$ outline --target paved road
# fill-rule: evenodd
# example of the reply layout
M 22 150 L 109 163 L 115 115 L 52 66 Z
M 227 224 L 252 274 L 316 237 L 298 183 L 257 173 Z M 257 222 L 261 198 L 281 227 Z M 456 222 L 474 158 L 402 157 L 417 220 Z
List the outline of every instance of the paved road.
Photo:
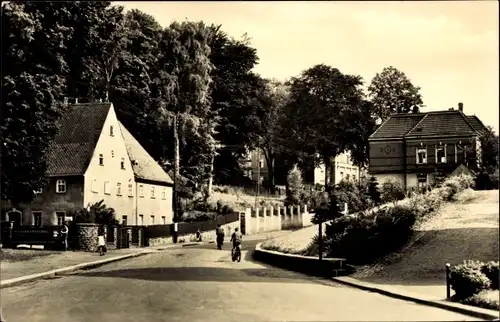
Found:
M 233 263 L 230 259 L 229 244 L 221 251 L 215 250 L 215 245 L 187 247 L 168 250 L 112 264 L 96 269 L 73 274 L 50 280 L 44 280 L 1 290 L 1 300 L 4 316 L 8 322 L 33 322 L 104 321 L 108 322 L 143 321 L 239 321 L 419 321 L 472 321 L 470 317 L 394 299 L 380 295 L 338 285 L 334 283 L 266 266 L 252 262 L 247 248 L 256 245 L 254 240 L 244 245 L 242 263 Z

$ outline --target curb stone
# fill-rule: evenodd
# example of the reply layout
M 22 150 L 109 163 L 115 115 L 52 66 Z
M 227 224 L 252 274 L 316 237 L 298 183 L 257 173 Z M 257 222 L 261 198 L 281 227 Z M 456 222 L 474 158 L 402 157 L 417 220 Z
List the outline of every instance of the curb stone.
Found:
M 330 277 L 332 280 L 341 284 L 357 288 L 363 290 L 378 293 L 387 296 L 403 300 L 415 302 L 419 304 L 430 306 L 462 314 L 487 320 L 498 321 L 499 319 L 499 312 L 492 310 L 441 300 L 431 300 L 423 298 L 420 294 L 412 293 L 397 289 L 384 288 L 371 283 L 363 282 L 348 276 L 343 276 L 339 277 Z M 264 250 L 260 247 L 262 243 L 258 243 L 255 249 L 256 253 L 265 251 L 266 256 L 285 257 L 293 258 L 299 256 L 273 251 Z
M 137 257 L 149 254 L 156 252 L 155 250 L 148 250 L 144 251 L 123 255 L 113 257 L 86 263 L 82 263 L 66 267 L 56 269 L 40 273 L 33 274 L 10 279 L 8 280 L 2 280 L 0 283 L 0 288 L 5 288 L 18 285 L 29 282 L 49 277 L 62 273 L 70 272 L 82 269 L 90 269 L 98 267 L 106 264 L 123 260 L 130 258 Z
M 391 289 L 387 287 L 381 287 L 371 283 L 363 282 L 347 276 L 341 277 L 332 277 L 332 280 L 341 284 L 372 292 L 399 299 L 416 302 L 416 303 L 443 309 L 470 316 L 487 320 L 492 320 L 494 321 L 499 319 L 499 312 L 493 310 L 481 308 L 443 300 L 434 300 L 426 299 L 419 294 L 412 293 L 401 290 Z

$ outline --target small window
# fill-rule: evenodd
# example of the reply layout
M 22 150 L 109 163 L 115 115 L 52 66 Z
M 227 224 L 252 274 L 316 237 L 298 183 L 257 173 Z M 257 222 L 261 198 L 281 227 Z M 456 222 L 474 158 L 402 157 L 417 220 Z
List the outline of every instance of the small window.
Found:
M 110 126 L 110 136 L 114 136 L 114 127 L 112 126 Z
M 447 162 L 446 157 L 446 151 L 445 147 L 441 146 L 437 146 L 439 147 L 436 147 L 436 163 L 440 164 L 445 163 Z
M 139 195 L 140 197 L 144 197 L 144 186 L 141 184 L 139 187 Z
M 123 158 L 121 158 L 121 162 L 120 163 L 121 169 L 125 169 L 125 159 Z
M 162 221 L 162 225 L 166 225 L 166 217 L 164 216 L 161 217 Z
M 425 148 L 417 148 L 416 155 L 416 163 L 419 164 L 426 164 L 427 162 L 427 149 Z
M 63 179 L 58 179 L 56 183 L 56 193 L 65 193 L 66 191 L 66 181 Z
M 99 154 L 99 165 L 102 166 L 104 165 L 104 159 L 103 154 Z
M 138 224 L 139 226 L 143 226 L 143 221 L 144 223 L 143 218 L 144 216 L 141 214 L 140 213 L 138 220 Z
M 114 150 L 111 150 L 111 155 L 113 159 L 114 157 Z
M 117 182 L 117 195 L 120 196 L 122 195 L 121 187 L 121 183 L 119 182 Z
M 155 223 L 155 215 L 151 215 L 151 225 L 154 225 Z
M 98 193 L 98 186 L 97 179 L 93 179 L 91 183 L 91 191 L 94 193 Z
M 110 193 L 111 195 L 110 188 L 110 181 L 105 181 L 104 184 L 104 193 L 109 195 Z
M 162 199 L 165 200 L 166 198 L 166 188 L 163 188 L 162 195 Z
M 37 227 L 41 227 L 42 223 L 42 212 L 38 211 L 34 211 L 33 213 L 32 211 L 33 221 L 33 225 Z
M 151 198 L 153 198 L 154 200 L 155 196 L 155 188 L 153 185 L 151 188 Z
M 263 166 L 263 160 L 260 160 L 259 163 L 259 168 L 261 168 L 262 170 Z
M 133 197 L 133 184 L 128 184 L 128 195 L 129 197 Z
M 56 212 L 57 220 L 57 225 L 62 226 L 65 222 L 65 217 L 66 213 L 64 212 Z
M 127 226 L 127 215 L 122 215 L 122 224 L 123 226 Z

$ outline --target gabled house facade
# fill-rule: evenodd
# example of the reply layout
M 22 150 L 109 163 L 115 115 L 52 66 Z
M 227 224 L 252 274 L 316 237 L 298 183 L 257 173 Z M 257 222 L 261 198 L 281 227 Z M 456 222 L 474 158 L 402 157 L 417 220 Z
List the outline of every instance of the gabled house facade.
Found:
M 104 205 L 115 209 L 116 219 L 126 225 L 138 225 L 167 224 L 173 221 L 172 197 L 173 193 L 173 181 L 118 120 L 112 103 L 72 104 L 60 120 L 60 130 L 51 144 L 47 155 L 48 167 L 48 184 L 36 193 L 36 198 L 29 204 L 20 204 L 15 208 L 8 202 L 2 203 L 2 220 L 10 220 L 22 225 L 56 225 L 72 219 L 69 214 L 104 199 Z
M 449 175 L 462 164 L 474 172 L 479 168 L 481 161 L 481 153 L 480 138 L 487 130 L 484 124 L 475 116 L 468 116 L 463 113 L 463 104 L 459 103 L 458 110 L 452 109 L 445 111 L 409 114 L 395 114 L 389 117 L 369 138 L 370 155 L 369 172 L 381 183 L 391 179 L 398 181 L 407 189 L 417 189 L 426 187 L 442 177 Z

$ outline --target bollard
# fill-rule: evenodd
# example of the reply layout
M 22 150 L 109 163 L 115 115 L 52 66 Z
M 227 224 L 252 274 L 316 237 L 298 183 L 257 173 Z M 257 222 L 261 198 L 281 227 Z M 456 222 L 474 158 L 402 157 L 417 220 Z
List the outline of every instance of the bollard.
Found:
M 451 286 L 450 279 L 450 264 L 448 263 L 446 263 L 446 297 L 448 300 L 451 296 L 450 295 L 451 291 L 450 290 Z

